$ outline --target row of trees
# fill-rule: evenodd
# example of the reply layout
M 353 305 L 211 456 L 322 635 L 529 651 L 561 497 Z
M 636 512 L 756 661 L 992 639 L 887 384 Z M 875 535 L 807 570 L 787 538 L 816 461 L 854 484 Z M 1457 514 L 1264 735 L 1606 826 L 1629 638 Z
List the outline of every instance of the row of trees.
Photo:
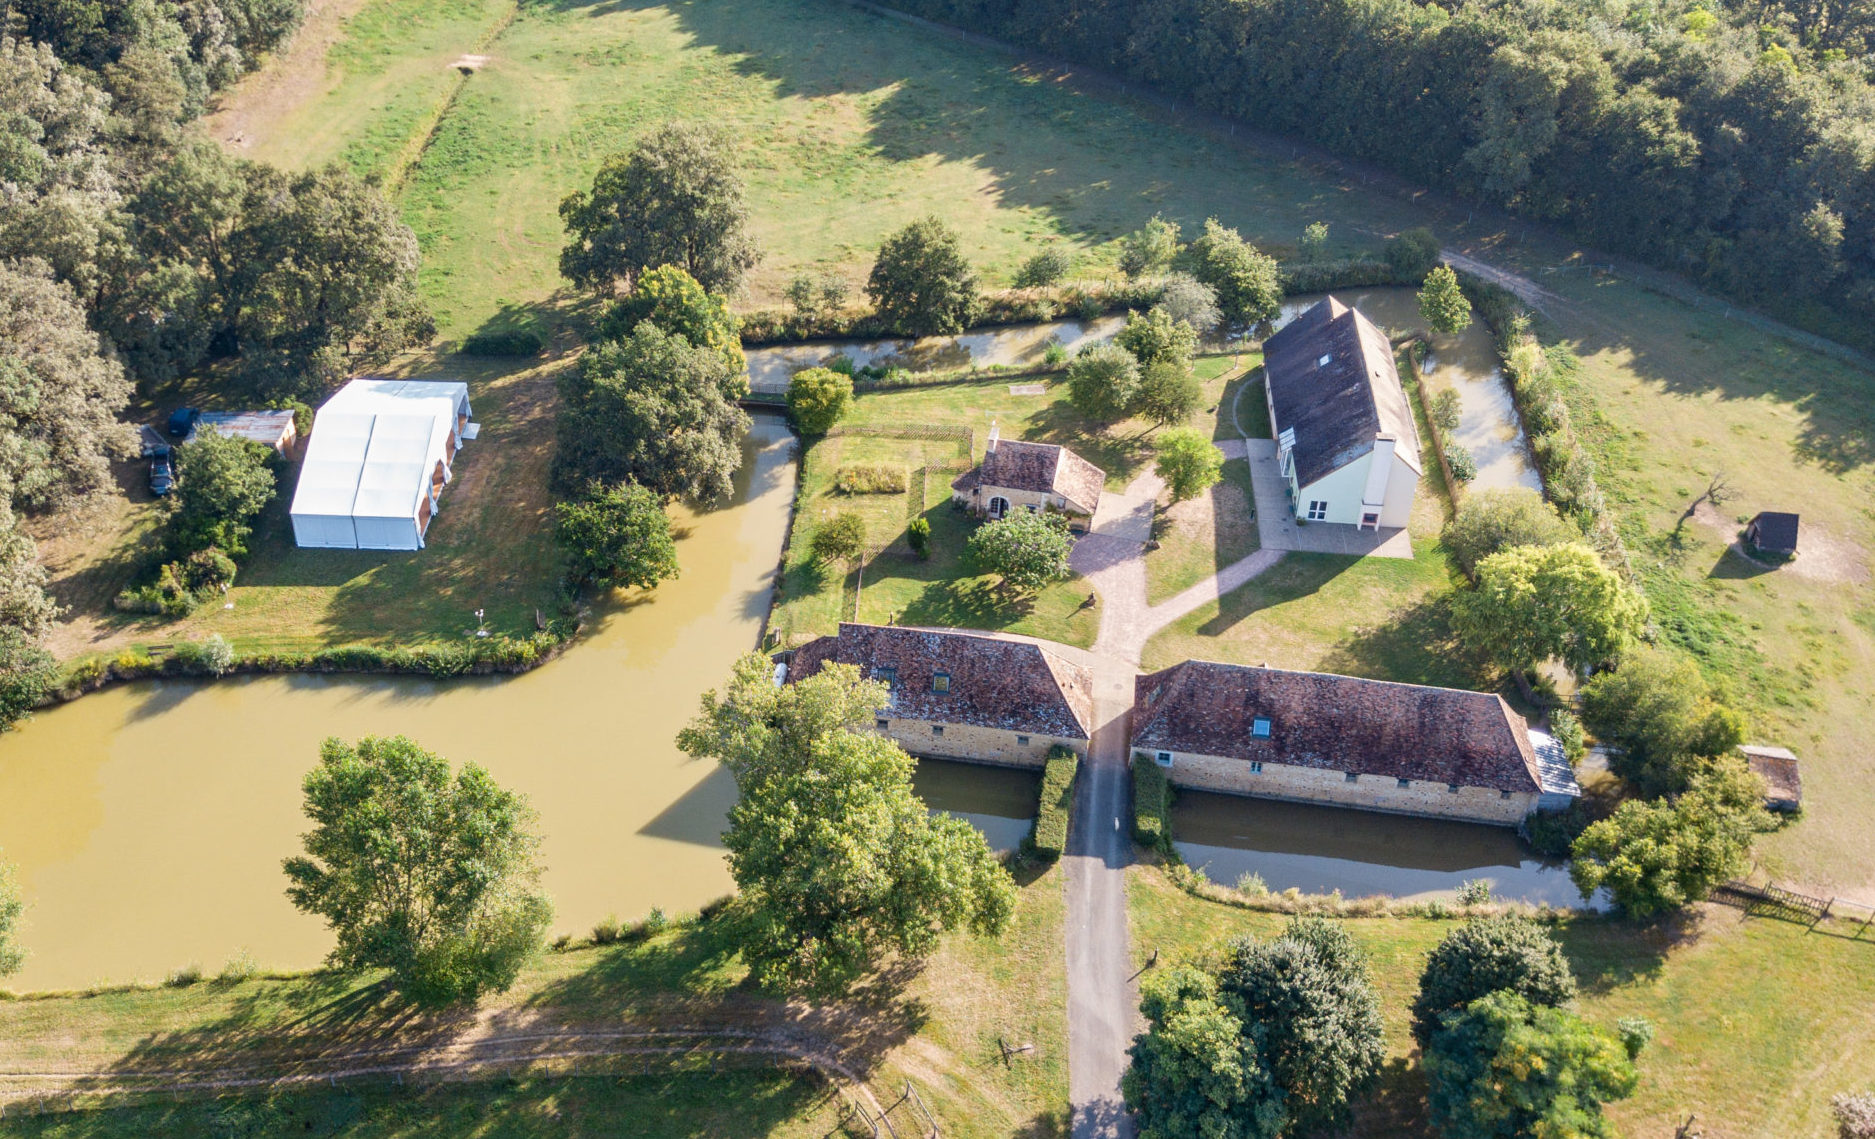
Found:
M 1330 147 L 1535 218 L 1564 220 L 1588 237 L 1760 303 L 1791 308 L 1815 297 L 1865 320 L 1875 313 L 1875 155 L 1865 143 L 1875 109 L 1864 59 L 1871 7 L 1862 0 L 1845 3 L 1668 0 L 1640 10 L 1595 3 L 1557 7 L 1534 0 L 1379 0 L 1209 2 L 1200 0 L 906 0 L 911 11 L 1126 74 L 1213 111 Z
M 1646 603 L 1585 544 L 1578 528 L 1532 490 L 1483 491 L 1468 496 L 1444 531 L 1445 545 L 1474 585 L 1453 599 L 1453 625 L 1461 641 L 1499 668 L 1518 674 L 1556 658 L 1578 673 L 1595 671 L 1581 690 L 1581 723 L 1610 749 L 1610 767 L 1638 796 L 1583 831 L 1573 844 L 1572 876 L 1585 896 L 1604 886 L 1626 912 L 1641 918 L 1695 902 L 1744 867 L 1753 836 L 1771 825 L 1762 805 L 1763 782 L 1748 772 L 1736 750 L 1744 737 L 1744 719 L 1705 679 L 1694 662 L 1668 649 L 1639 643 L 1646 618 Z M 1573 720 L 1561 711 L 1562 737 L 1575 736 Z
M 1348 1125 L 1351 1104 L 1373 1085 L 1385 1052 L 1382 1019 L 1364 952 L 1339 922 L 1301 916 L 1273 941 L 1240 938 L 1227 946 L 1215 971 L 1180 964 L 1143 983 L 1141 1009 L 1149 1028 L 1132 1045 L 1123 1091 L 1145 1137 L 1221 1136 L 1266 1139 L 1321 1133 Z M 1632 1063 L 1652 1032 L 1643 1021 L 1622 1022 L 1619 1037 L 1582 1020 L 1566 1009 L 1576 994 L 1576 982 L 1561 949 L 1543 929 L 1518 916 L 1475 919 L 1453 931 L 1429 954 L 1412 1008 L 1412 1034 L 1420 1046 L 1433 1122 L 1445 1139 L 1489 1139 L 1505 1135 L 1604 1136 L 1612 1134 L 1599 1112 L 1603 1103 L 1630 1095 L 1638 1080 Z

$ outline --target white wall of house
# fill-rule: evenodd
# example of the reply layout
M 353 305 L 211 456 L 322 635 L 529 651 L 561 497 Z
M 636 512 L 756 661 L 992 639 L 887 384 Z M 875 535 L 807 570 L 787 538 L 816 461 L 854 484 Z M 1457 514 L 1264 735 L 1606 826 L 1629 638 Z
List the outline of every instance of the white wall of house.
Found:
M 1363 500 L 1375 455 L 1370 451 L 1334 472 L 1299 490 L 1296 505 L 1296 517 L 1299 521 L 1359 525 L 1366 511 Z M 1379 525 L 1384 528 L 1405 528 L 1410 518 L 1419 477 L 1396 452 L 1390 459 L 1390 471 Z M 1325 519 L 1310 518 L 1309 511 L 1311 502 L 1327 502 L 1328 510 Z

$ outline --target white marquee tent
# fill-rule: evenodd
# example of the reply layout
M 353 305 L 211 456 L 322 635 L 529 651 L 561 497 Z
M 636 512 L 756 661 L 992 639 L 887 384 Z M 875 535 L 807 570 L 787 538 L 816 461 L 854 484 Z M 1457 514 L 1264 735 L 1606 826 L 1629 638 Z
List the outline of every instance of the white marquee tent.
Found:
M 471 411 L 466 384 L 460 382 L 373 380 L 353 380 L 326 402 L 316 414 L 290 513 L 299 547 L 419 550 L 442 488 L 450 480 L 452 460 L 469 424 Z

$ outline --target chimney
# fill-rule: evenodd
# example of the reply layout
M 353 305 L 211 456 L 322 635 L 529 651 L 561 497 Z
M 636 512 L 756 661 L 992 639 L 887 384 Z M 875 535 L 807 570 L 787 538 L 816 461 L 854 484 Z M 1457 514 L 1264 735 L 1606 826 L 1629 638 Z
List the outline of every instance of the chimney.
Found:
M 996 420 L 993 419 L 986 447 L 986 454 L 993 454 L 997 449 L 999 438 L 999 426 Z
M 1371 463 L 1363 494 L 1363 507 L 1377 509 L 1384 505 L 1387 487 L 1390 479 L 1397 440 L 1392 434 L 1380 433 L 1376 435 Z

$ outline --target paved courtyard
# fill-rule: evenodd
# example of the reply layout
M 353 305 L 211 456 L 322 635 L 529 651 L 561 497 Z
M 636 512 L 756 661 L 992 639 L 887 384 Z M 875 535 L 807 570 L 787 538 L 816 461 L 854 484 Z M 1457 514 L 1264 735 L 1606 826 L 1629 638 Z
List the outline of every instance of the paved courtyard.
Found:
M 1414 556 L 1406 529 L 1362 530 L 1350 525 L 1322 523 L 1298 524 L 1290 512 L 1278 463 L 1276 442 L 1268 439 L 1231 440 L 1221 444 L 1227 455 L 1247 457 L 1251 470 L 1260 543 L 1263 549 L 1410 559 Z

